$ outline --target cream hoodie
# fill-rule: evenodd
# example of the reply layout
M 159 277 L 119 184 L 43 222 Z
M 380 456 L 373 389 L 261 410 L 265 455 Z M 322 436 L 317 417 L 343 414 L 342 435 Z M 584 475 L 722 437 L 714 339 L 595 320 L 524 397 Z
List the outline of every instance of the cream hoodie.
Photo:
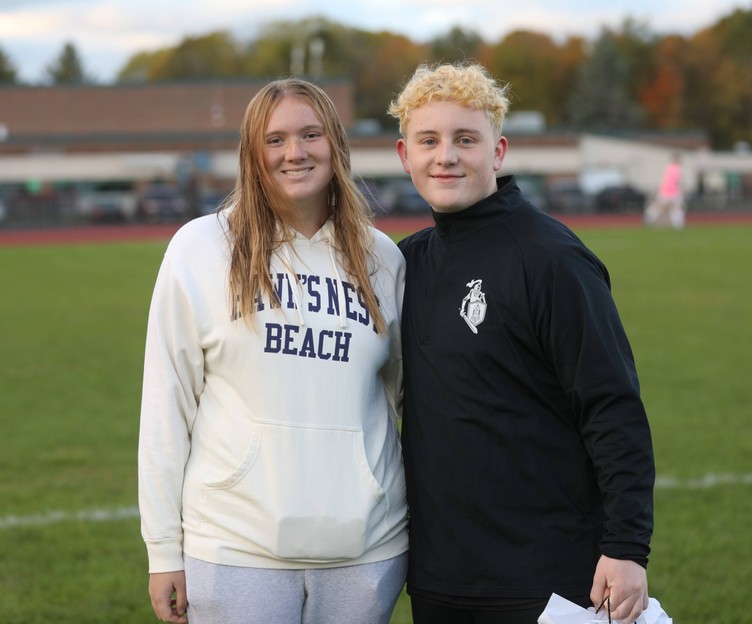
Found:
M 151 573 L 183 569 L 183 553 L 205 561 L 227 565 L 289 569 L 351 565 L 389 559 L 407 550 L 407 508 L 397 420 L 401 399 L 400 313 L 404 280 L 404 259 L 393 241 L 375 229 L 373 284 L 389 330 L 380 336 L 337 256 L 330 222 L 310 240 L 301 235 L 272 258 L 270 269 L 282 306 L 273 306 L 265 295 L 258 303 L 253 326 L 234 316 L 228 293 L 229 251 L 225 216 L 210 215 L 193 220 L 181 228 L 170 242 L 157 278 L 150 309 L 146 342 L 139 450 L 139 502 Z

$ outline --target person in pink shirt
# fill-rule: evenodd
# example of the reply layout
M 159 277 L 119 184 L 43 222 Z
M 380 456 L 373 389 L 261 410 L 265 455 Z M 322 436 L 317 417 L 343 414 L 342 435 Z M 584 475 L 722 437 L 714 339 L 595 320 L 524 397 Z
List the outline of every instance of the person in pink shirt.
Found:
M 683 196 L 681 181 L 682 172 L 678 156 L 674 155 L 671 161 L 665 168 L 655 200 L 648 205 L 645 215 L 645 222 L 649 225 L 656 224 L 660 218 L 667 214 L 670 225 L 676 229 L 684 228 L 685 216 Z

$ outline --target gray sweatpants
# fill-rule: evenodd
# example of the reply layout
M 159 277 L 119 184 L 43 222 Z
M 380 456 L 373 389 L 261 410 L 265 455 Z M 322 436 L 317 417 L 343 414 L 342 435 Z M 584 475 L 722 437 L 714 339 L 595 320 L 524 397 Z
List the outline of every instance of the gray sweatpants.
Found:
M 185 556 L 185 570 L 190 624 L 388 624 L 406 578 L 407 566 L 407 552 L 392 559 L 376 563 L 325 569 L 281 570 L 237 567 L 213 564 Z

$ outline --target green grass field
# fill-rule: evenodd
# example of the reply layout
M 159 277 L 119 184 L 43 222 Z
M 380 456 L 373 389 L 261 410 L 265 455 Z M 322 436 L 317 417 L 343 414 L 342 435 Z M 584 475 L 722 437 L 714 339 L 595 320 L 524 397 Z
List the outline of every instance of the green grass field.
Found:
M 146 560 L 136 513 L 136 451 L 144 332 L 151 290 L 166 241 L 39 247 L 0 247 L 0 328 L 0 426 L 0 621 L 4 624 L 128 624 L 154 622 L 146 591 Z M 752 584 L 752 509 L 752 394 L 749 373 L 752 321 L 752 227 L 707 227 L 682 231 L 629 229 L 577 231 L 610 268 L 614 293 L 634 349 L 653 432 L 657 464 L 656 525 L 649 575 L 651 592 L 678 624 L 706 624 L 750 621 L 745 595 Z M 408 600 L 403 596 L 393 617 L 394 624 L 410 624 Z

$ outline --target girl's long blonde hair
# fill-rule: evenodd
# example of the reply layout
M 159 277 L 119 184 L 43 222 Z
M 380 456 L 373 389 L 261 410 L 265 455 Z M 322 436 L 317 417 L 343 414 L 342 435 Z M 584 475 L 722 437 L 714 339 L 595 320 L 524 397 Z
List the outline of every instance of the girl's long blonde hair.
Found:
M 253 318 L 256 298 L 266 294 L 272 302 L 277 298 L 269 270 L 271 256 L 278 247 L 292 239 L 293 208 L 291 202 L 273 178 L 266 165 L 264 135 L 271 113 L 282 98 L 289 96 L 301 99 L 311 107 L 321 122 L 331 146 L 333 176 L 330 186 L 329 217 L 334 226 L 335 244 L 346 270 L 358 287 L 378 333 L 385 332 L 385 323 L 369 277 L 376 264 L 369 264 L 373 242 L 369 229 L 371 221 L 366 201 L 352 179 L 349 144 L 345 130 L 330 98 L 321 88 L 301 79 L 290 78 L 270 82 L 254 96 L 247 107 L 241 126 L 239 153 L 239 172 L 235 188 L 225 204 L 233 207 L 228 216 L 232 252 L 230 270 L 230 293 L 233 305 L 247 321 Z

